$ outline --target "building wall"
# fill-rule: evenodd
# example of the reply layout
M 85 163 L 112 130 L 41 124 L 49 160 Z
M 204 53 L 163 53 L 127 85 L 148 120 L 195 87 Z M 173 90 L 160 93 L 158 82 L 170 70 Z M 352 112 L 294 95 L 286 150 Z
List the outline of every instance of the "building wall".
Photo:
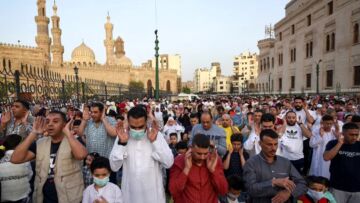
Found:
M 216 76 L 213 83 L 214 87 L 214 92 L 217 93 L 230 93 L 231 85 L 231 77 L 223 76 L 218 76 L 217 78 Z
M 233 72 L 234 78 L 232 82 L 233 86 L 234 93 L 239 93 L 243 91 L 246 83 L 251 84 L 249 83 L 254 83 L 258 76 L 258 57 L 256 53 L 251 53 L 247 51 L 246 51 L 237 56 L 234 57 L 233 68 Z
M 286 16 L 275 25 L 275 36 L 274 47 L 268 52 L 265 47 L 259 46 L 260 53 L 272 52 L 275 59 L 275 66 L 271 73 L 270 77 L 274 79 L 274 92 L 280 91 L 279 86 L 279 78 L 282 78 L 282 92 L 305 93 L 316 93 L 316 65 L 321 59 L 319 75 L 319 86 L 320 92 L 336 92 L 336 86 L 340 84 L 342 91 L 351 91 L 351 89 L 358 88 L 355 84 L 355 77 L 354 66 L 360 66 L 360 43 L 353 44 L 353 30 L 355 23 L 360 23 L 360 0 L 326 0 L 322 1 L 314 0 L 294 0 L 289 2 L 286 8 Z M 269 72 L 261 71 L 259 66 L 260 76 L 258 80 L 258 84 L 266 84 Z M 327 50 L 327 36 L 330 35 L 330 46 L 331 42 L 332 34 L 334 34 L 334 49 Z M 327 82 L 332 80 L 327 76 L 328 71 L 333 71 L 332 85 L 328 87 Z M 307 47 L 312 41 L 312 56 L 307 56 L 307 51 Z M 296 48 L 296 60 L 291 62 L 291 52 Z M 329 15 L 329 3 L 333 3 L 333 13 Z M 279 65 L 279 54 L 283 53 L 283 63 Z M 291 77 L 295 77 L 294 88 L 291 88 Z M 259 41 L 258 46 L 263 42 Z

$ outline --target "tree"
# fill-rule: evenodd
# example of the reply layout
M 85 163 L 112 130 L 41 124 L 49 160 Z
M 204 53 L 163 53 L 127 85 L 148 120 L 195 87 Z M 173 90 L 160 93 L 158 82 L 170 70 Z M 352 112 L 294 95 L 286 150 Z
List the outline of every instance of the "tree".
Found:
M 136 82 L 138 81 L 130 81 L 129 84 L 129 92 L 140 93 L 140 92 L 143 93 L 144 91 L 144 84 L 140 81 Z
M 186 86 L 187 87 L 183 87 L 182 90 L 182 92 L 185 93 L 190 94 L 191 92 L 190 88 Z

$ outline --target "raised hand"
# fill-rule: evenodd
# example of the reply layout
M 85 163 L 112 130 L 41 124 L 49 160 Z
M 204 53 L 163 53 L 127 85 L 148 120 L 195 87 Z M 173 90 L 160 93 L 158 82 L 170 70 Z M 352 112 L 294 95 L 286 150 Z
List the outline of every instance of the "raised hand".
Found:
M 116 132 L 119 139 L 120 143 L 127 143 L 127 142 L 129 138 L 129 134 L 127 130 L 128 129 L 124 127 L 124 122 L 118 122 L 116 128 Z
M 323 137 L 325 133 L 325 131 L 322 123 L 319 130 L 319 133 L 322 138 Z
M 185 154 L 185 160 L 184 158 L 185 162 L 185 168 L 189 170 L 191 169 L 192 165 L 192 160 L 191 147 Z
M 95 200 L 94 203 L 108 203 L 108 202 L 102 195 L 101 197 Z
M 44 134 L 44 133 L 46 129 L 46 122 L 44 117 L 38 116 L 40 117 L 36 117 L 35 122 L 33 124 L 32 132 L 36 134 Z
M 28 123 L 28 119 L 30 112 L 31 111 L 27 111 L 25 115 L 21 120 L 21 123 L 25 125 Z
M 106 113 L 105 108 L 102 112 L 101 120 L 104 120 L 106 117 L 105 111 Z
M 216 150 L 212 150 L 214 151 L 210 153 L 208 157 L 206 162 L 207 166 L 207 167 L 212 174 L 215 171 L 217 163 L 218 157 L 217 150 L 215 149 Z
M 340 134 L 339 132 L 339 136 L 338 134 L 337 139 L 340 144 L 344 144 L 344 137 L 341 132 Z
M 158 132 L 159 132 L 159 127 L 156 121 L 157 120 L 153 120 L 152 125 L 150 129 L 147 133 L 148 139 L 151 141 L 149 142 L 154 142 L 156 140 Z
M 84 107 L 83 114 L 83 120 L 86 120 L 87 121 L 91 119 L 91 115 L 89 110 L 87 108 L 85 109 Z
M 229 154 L 232 154 L 233 150 L 234 150 L 231 144 L 229 144 L 227 148 L 228 148 Z
M 70 120 L 63 129 L 62 132 L 67 136 L 71 136 L 75 134 L 71 132 L 71 124 L 73 123 L 73 119 L 70 119 Z
M 1 119 L 1 125 L 5 126 L 6 124 L 10 122 L 11 118 L 11 112 L 9 111 L 5 111 L 7 112 L 3 112 Z

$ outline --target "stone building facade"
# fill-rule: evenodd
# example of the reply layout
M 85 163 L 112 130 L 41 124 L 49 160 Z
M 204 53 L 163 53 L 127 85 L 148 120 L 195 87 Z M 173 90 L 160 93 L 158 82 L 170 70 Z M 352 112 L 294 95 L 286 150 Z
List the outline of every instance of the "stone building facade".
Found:
M 46 14 L 46 0 L 37 0 L 37 16 L 35 16 L 35 20 L 37 28 L 37 34 L 35 38 L 37 46 L 33 47 L 12 44 L 0 43 L 0 57 L 3 61 L 10 62 L 13 70 L 20 69 L 22 63 L 34 67 L 40 67 L 59 74 L 63 77 L 74 76 L 74 67 L 77 66 L 79 70 L 79 77 L 102 81 L 106 83 L 114 83 L 121 84 L 125 86 L 129 85 L 129 81 L 141 81 L 144 85 L 146 90 L 152 90 L 155 86 L 155 72 L 153 67 L 144 65 L 138 66 L 134 66 L 131 60 L 125 54 L 124 41 L 121 37 L 113 38 L 113 25 L 110 20 L 110 16 L 107 16 L 107 21 L 104 26 L 106 35 L 104 42 L 106 53 L 106 60 L 105 65 L 97 62 L 94 51 L 83 42 L 73 50 L 70 61 L 64 61 L 63 57 L 64 51 L 64 47 L 61 42 L 61 37 L 62 31 L 60 27 L 60 18 L 57 14 L 57 7 L 55 2 L 53 8 L 53 16 L 51 16 L 52 27 L 51 29 L 52 39 L 49 34 L 49 26 L 50 20 Z M 160 84 L 160 90 L 170 93 L 177 93 L 180 88 L 178 82 L 179 78 L 178 73 L 182 71 L 177 67 L 173 68 L 169 66 L 166 68 L 160 68 L 159 72 Z
M 255 53 L 251 53 L 247 51 L 246 51 L 234 57 L 233 68 L 233 79 L 232 81 L 233 93 L 243 93 L 246 91 L 250 91 L 255 89 L 256 80 L 258 76 L 258 55 Z
M 275 24 L 274 30 L 275 34 L 275 38 L 262 39 L 258 42 L 259 54 L 259 75 L 256 86 L 259 92 L 270 93 L 316 93 L 317 83 L 317 74 L 319 78 L 319 87 L 320 93 L 350 92 L 359 92 L 360 82 L 360 42 L 359 38 L 360 10 L 360 0 L 292 0 L 287 4 L 285 9 L 286 13 L 285 17 Z M 317 73 L 317 64 L 319 68 Z

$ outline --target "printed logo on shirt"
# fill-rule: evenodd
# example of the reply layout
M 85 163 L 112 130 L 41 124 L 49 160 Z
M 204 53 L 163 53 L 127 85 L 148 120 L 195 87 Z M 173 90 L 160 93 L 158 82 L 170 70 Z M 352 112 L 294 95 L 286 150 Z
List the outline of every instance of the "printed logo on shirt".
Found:
M 360 152 L 353 152 L 343 151 L 339 151 L 339 155 L 343 155 L 347 157 L 351 158 L 355 157 L 360 156 Z
M 296 134 L 299 132 L 295 130 L 288 130 L 286 131 L 287 133 L 287 137 L 291 139 L 297 139 L 296 136 Z
M 50 165 L 48 175 L 48 179 L 54 178 L 55 161 L 56 159 L 56 153 L 52 154 L 50 154 Z

